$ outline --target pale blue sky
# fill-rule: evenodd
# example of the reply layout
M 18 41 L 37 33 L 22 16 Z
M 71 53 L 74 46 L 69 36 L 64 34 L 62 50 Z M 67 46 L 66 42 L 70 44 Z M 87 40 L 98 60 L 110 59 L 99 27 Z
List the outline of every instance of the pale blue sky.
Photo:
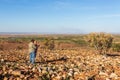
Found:
M 0 0 L 0 32 L 31 32 L 50 33 L 78 33 L 99 32 L 103 32 L 120 33 L 120 0 Z

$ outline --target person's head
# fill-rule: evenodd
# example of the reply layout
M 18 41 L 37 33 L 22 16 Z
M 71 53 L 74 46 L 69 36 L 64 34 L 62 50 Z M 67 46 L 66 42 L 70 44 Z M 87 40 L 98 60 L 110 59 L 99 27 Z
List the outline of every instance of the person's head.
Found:
M 34 39 L 30 39 L 32 40 L 30 41 L 34 43 L 35 40 Z
M 37 44 L 37 41 L 35 39 L 34 44 Z

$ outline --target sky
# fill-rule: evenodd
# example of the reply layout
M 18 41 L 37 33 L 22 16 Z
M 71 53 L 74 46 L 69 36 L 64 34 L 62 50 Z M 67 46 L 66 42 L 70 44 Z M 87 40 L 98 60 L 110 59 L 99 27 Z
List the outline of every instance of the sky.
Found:
M 120 0 L 0 0 L 0 32 L 29 32 L 48 33 L 72 33 L 80 33 L 99 32 L 118 33 L 120 33 Z

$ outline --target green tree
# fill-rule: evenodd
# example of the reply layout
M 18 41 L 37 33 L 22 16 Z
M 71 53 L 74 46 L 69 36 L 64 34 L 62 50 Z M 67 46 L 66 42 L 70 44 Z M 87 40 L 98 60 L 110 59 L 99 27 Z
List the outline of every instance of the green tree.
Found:
M 107 53 L 107 51 L 111 48 L 113 40 L 113 38 L 111 34 L 106 34 L 108 33 L 99 32 L 101 33 L 91 33 L 87 35 L 86 35 L 84 39 L 88 42 L 89 46 L 91 46 L 95 48 L 99 53 L 103 54 Z

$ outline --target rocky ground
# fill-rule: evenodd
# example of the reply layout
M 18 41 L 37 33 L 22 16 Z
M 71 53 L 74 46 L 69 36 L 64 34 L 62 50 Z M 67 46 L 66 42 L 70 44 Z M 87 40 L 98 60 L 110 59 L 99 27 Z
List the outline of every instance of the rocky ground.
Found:
M 98 54 L 93 50 L 92 49 L 76 48 L 77 49 L 63 50 L 55 50 L 51 51 L 47 50 L 39 50 L 36 58 L 36 62 L 34 65 L 29 63 L 29 57 L 27 51 L 28 50 L 14 50 L 4 51 L 0 51 L 0 80 L 120 80 L 120 56 L 118 55 L 102 55 Z

